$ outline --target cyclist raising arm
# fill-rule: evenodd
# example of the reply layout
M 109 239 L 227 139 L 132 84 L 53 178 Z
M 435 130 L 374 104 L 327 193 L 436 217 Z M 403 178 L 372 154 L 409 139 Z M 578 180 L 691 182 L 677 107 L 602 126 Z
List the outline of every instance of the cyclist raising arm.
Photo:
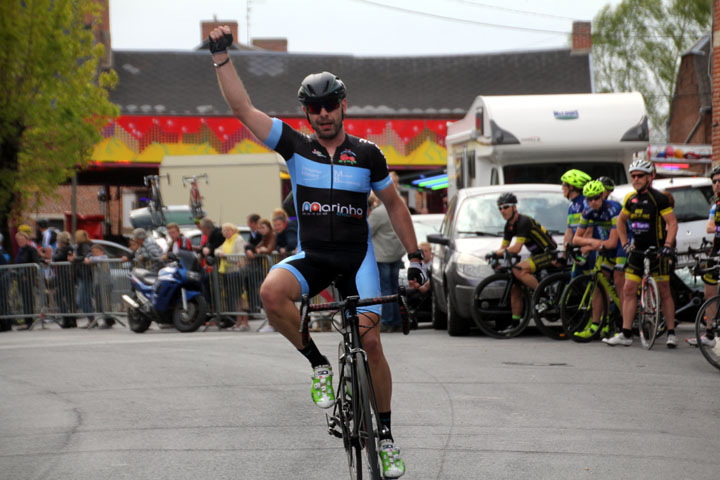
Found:
M 342 296 L 355 295 L 370 297 L 380 296 L 379 276 L 372 248 L 367 220 L 368 197 L 372 189 L 385 205 L 393 227 L 412 260 L 407 277 L 424 285 L 427 281 L 409 212 L 393 185 L 384 156 L 376 144 L 344 132 L 343 121 L 347 106 L 345 84 L 329 71 L 310 75 L 302 81 L 298 94 L 308 121 L 316 134 L 311 136 L 302 134 L 276 118 L 271 118 L 253 106 L 241 80 L 229 61 L 226 49 L 233 43 L 230 29 L 224 25 L 210 32 L 210 47 L 222 92 L 233 112 L 260 140 L 283 156 L 288 165 L 299 226 L 298 253 L 287 258 L 272 268 L 262 285 L 260 293 L 269 322 L 307 358 L 313 368 L 311 395 L 316 405 L 323 408 L 331 407 L 335 401 L 331 365 L 312 340 L 304 348 L 299 330 L 300 315 L 294 303 L 304 294 L 315 296 L 334 281 Z M 384 478 L 397 478 L 404 473 L 405 467 L 390 433 L 391 373 L 383 352 L 379 332 L 380 305 L 363 309 L 360 322 L 363 329 L 363 348 L 367 353 L 381 422 L 385 428 L 379 446 Z
M 661 300 L 662 309 L 668 328 L 667 348 L 675 348 L 678 342 L 675 333 L 675 308 L 669 285 L 670 257 L 678 229 L 677 222 L 668 198 L 664 195 L 651 187 L 655 172 L 653 164 L 646 158 L 645 152 L 639 152 L 634 155 L 634 159 L 629 168 L 632 184 L 635 191 L 628 194 L 624 202 L 623 208 L 617 219 L 617 229 L 620 240 L 628 255 L 625 272 L 623 311 L 623 331 L 606 341 L 607 345 L 623 345 L 628 346 L 632 344 L 632 323 L 636 313 L 638 288 L 643 272 L 643 256 L 634 249 L 644 250 L 651 246 L 657 248 L 660 253 L 659 259 L 653 259 L 651 266 L 651 275 L 655 278 Z M 630 220 L 633 237 L 633 243 L 628 241 L 626 220 Z

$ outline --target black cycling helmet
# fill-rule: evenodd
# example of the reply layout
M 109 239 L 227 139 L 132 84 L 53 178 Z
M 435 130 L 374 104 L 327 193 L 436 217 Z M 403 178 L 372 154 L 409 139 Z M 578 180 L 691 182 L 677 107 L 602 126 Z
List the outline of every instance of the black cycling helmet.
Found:
M 711 180 L 714 175 L 720 174 L 720 165 L 718 165 L 713 168 L 709 174 L 709 178 L 711 178 Z
M 298 98 L 300 102 L 304 104 L 334 99 L 341 100 L 345 98 L 346 94 L 346 88 L 343 82 L 336 76 L 329 72 L 322 72 L 308 75 L 302 82 L 298 92 Z
M 508 204 L 517 204 L 517 197 L 512 193 L 508 192 L 500 195 L 497 200 L 497 204 L 498 206 Z
M 612 192 L 613 191 L 615 187 L 615 183 L 610 177 L 606 176 L 602 176 L 597 179 L 597 180 L 601 182 L 603 185 L 606 191 Z

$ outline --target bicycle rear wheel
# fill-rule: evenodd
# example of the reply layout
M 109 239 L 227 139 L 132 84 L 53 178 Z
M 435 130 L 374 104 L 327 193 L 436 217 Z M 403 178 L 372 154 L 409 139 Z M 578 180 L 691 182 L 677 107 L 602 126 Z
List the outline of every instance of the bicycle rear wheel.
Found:
M 717 338 L 720 321 L 720 296 L 714 296 L 706 301 L 700 308 L 696 317 L 695 328 L 695 333 L 698 347 L 707 361 L 716 368 L 720 369 L 720 342 Z M 715 342 L 715 346 L 706 345 L 702 343 L 702 336 L 706 334 L 710 329 L 714 334 Z M 706 326 L 709 321 L 711 329 Z
M 369 470 L 369 478 L 372 480 L 381 480 L 381 475 L 377 447 L 376 416 L 370 401 L 371 395 L 371 388 L 370 377 L 367 364 L 364 356 L 362 352 L 359 352 L 354 355 L 354 366 L 357 376 L 357 388 L 358 395 L 353 395 L 354 409 L 356 412 L 356 422 L 357 438 L 360 448 L 365 450 L 367 463 Z M 361 467 L 357 469 L 358 474 L 357 478 L 360 479 L 362 474 Z
M 607 303 L 604 291 L 599 287 L 597 278 L 592 274 L 584 274 L 572 279 L 563 292 L 560 309 L 562 322 L 566 332 L 574 341 L 587 342 L 597 338 L 601 333 L 604 320 L 607 316 Z M 589 326 L 593 318 L 593 309 L 592 300 L 598 288 L 602 297 L 600 316 L 600 324 L 597 330 L 592 336 L 584 338 L 573 335 L 583 331 Z
M 652 277 L 647 277 L 642 281 L 639 315 L 639 334 L 643 347 L 649 350 L 653 347 L 657 336 L 658 325 L 660 313 L 659 306 L 659 294 L 657 285 L 655 281 Z
M 473 296 L 473 304 L 471 310 L 474 321 L 483 333 L 494 338 L 502 339 L 518 336 L 529 324 L 531 299 L 527 289 L 518 282 L 514 283 L 520 289 L 522 301 L 522 311 L 520 320 L 513 321 L 512 317 L 510 288 L 507 283 L 512 281 L 511 274 L 497 273 L 486 278 L 476 287 Z
M 560 312 L 560 303 L 562 292 L 570 280 L 571 272 L 559 272 L 550 275 L 545 278 L 539 283 L 532 296 L 533 314 L 535 324 L 540 331 L 551 339 L 560 340 L 565 340 L 569 338 L 562 324 Z

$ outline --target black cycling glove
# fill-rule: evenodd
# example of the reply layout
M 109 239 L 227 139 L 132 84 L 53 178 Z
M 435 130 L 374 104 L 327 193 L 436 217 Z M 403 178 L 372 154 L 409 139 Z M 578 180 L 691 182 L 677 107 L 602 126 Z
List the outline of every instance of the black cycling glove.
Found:
M 673 252 L 673 251 L 672 247 L 665 245 L 660 251 L 660 256 L 664 257 L 668 257 L 672 256 Z
M 417 262 L 411 262 L 408 268 L 407 275 L 408 280 L 415 280 L 418 284 L 423 285 L 428 282 L 428 278 L 427 269 L 423 263 Z
M 211 54 L 226 52 L 227 48 L 232 45 L 233 41 L 233 36 L 229 33 L 223 35 L 218 41 L 214 41 L 209 36 L 209 46 Z
M 622 246 L 626 254 L 630 254 L 630 253 L 634 248 L 634 246 L 632 242 L 628 242 Z

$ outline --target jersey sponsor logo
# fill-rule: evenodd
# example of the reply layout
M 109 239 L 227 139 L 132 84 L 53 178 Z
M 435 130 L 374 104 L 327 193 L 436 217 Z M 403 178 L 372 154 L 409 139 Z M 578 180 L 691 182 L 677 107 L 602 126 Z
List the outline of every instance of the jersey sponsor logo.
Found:
M 307 166 L 308 165 L 303 165 L 301 169 L 301 174 L 302 178 L 308 181 L 319 180 L 324 173 L 319 169 L 312 168 Z
M 367 184 L 367 179 L 357 174 L 350 173 L 349 174 L 347 168 L 344 172 L 342 169 L 336 169 L 334 172 L 334 183 L 336 187 L 341 188 L 348 188 L 355 187 L 355 189 L 361 189 L 366 186 L 369 191 L 369 187 Z M 353 171 L 362 171 L 356 169 Z
M 324 154 L 320 151 L 317 149 L 313 149 L 312 153 L 317 156 L 322 158 L 326 158 L 325 154 Z
M 350 205 L 341 205 L 340 203 L 332 204 L 328 204 L 316 202 L 305 201 L 302 205 L 301 211 L 303 215 L 320 216 L 324 216 L 333 213 L 338 216 L 362 219 L 364 214 L 364 209 Z
M 649 231 L 651 225 L 647 222 L 632 222 L 631 225 L 632 230 L 638 232 L 645 231 Z
M 356 165 L 357 163 L 356 154 L 350 150 L 346 149 L 340 153 L 339 162 L 341 164 L 345 164 Z

